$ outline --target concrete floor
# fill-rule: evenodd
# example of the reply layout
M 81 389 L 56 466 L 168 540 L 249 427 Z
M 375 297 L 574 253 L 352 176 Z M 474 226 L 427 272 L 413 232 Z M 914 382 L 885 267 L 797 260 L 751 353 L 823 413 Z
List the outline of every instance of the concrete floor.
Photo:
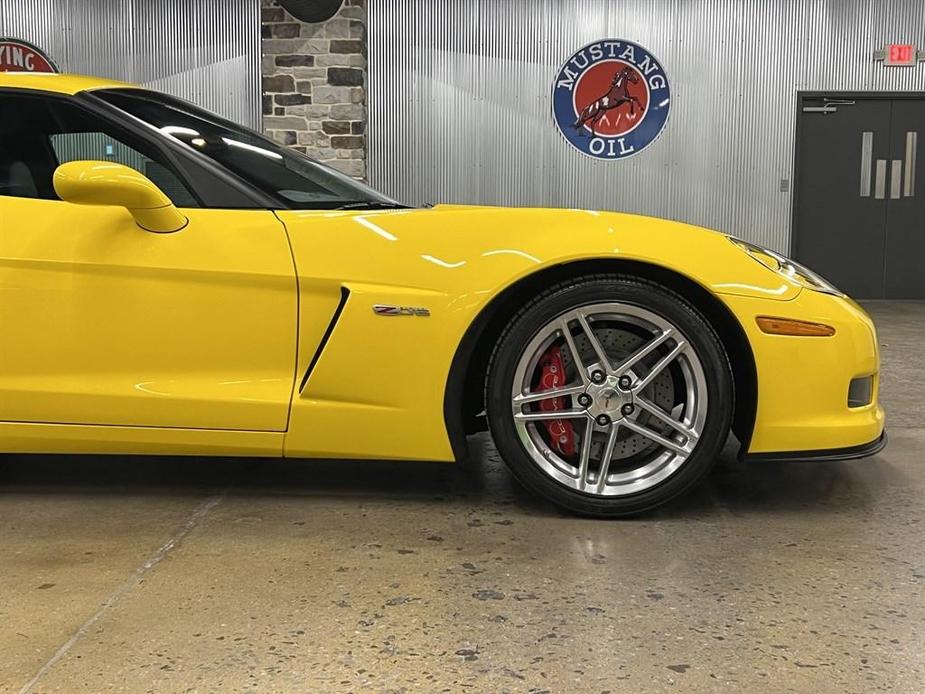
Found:
M 925 303 L 871 304 L 882 338 L 884 362 L 882 397 L 889 411 L 890 447 L 872 460 L 827 464 L 723 464 L 695 493 L 657 514 L 635 521 L 595 522 L 565 516 L 518 489 L 485 438 L 475 440 L 475 461 L 460 467 L 435 464 L 284 462 L 193 459 L 6 457 L 0 470 L 0 692 L 145 691 L 422 691 L 637 692 L 675 688 L 691 691 L 904 692 L 925 691 L 925 460 Z

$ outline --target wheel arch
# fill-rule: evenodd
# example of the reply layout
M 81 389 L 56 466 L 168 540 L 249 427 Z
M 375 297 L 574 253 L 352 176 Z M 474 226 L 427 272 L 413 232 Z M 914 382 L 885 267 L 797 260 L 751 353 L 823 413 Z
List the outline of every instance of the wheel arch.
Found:
M 480 416 L 485 407 L 484 390 L 491 353 L 507 323 L 530 298 L 545 288 L 562 281 L 600 274 L 621 274 L 657 282 L 688 299 L 712 325 L 727 352 L 732 367 L 734 388 L 734 405 L 732 430 L 740 444 L 740 457 L 747 452 L 755 425 L 758 391 L 757 374 L 753 352 L 739 321 L 723 303 L 699 283 L 680 273 L 655 264 L 625 259 L 592 259 L 566 263 L 546 268 L 523 278 L 503 290 L 482 310 L 467 330 L 454 355 L 444 397 L 444 418 L 455 457 L 460 461 L 467 456 L 466 435 L 487 429 L 484 418 Z

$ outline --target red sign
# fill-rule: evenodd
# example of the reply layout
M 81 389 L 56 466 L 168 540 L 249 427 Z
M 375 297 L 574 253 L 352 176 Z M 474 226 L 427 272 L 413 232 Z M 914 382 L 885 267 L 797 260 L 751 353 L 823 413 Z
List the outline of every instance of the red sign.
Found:
M 0 38 L 0 71 L 13 72 L 35 72 L 54 73 L 59 71 L 52 60 L 36 47 L 29 43 L 18 39 Z
M 915 45 L 909 44 L 888 44 L 884 50 L 884 65 L 891 66 L 913 66 L 917 64 L 917 50 Z

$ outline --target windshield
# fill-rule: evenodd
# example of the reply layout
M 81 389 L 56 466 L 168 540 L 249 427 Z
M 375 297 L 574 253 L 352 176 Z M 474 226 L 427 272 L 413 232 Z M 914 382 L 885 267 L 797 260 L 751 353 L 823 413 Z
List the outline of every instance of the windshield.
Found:
M 265 193 L 278 200 L 287 208 L 304 209 L 324 209 L 382 207 L 402 207 L 398 203 L 356 180 L 257 133 L 168 95 L 139 89 L 96 90 L 95 96 L 143 121 L 205 156 Z

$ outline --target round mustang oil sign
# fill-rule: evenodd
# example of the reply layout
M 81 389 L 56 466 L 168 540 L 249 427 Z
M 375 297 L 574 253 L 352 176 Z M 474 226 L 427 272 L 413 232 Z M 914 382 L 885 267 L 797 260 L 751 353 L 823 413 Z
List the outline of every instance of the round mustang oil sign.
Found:
M 36 72 L 55 73 L 59 71 L 51 59 L 35 46 L 22 40 L 10 38 L 0 38 L 0 72 Z
M 585 155 L 604 160 L 625 159 L 642 151 L 658 137 L 667 122 L 670 109 L 670 89 L 664 68 L 650 52 L 638 44 L 621 39 L 604 39 L 585 46 L 569 57 L 558 71 L 553 85 L 552 102 L 554 119 L 560 132 L 570 145 Z

